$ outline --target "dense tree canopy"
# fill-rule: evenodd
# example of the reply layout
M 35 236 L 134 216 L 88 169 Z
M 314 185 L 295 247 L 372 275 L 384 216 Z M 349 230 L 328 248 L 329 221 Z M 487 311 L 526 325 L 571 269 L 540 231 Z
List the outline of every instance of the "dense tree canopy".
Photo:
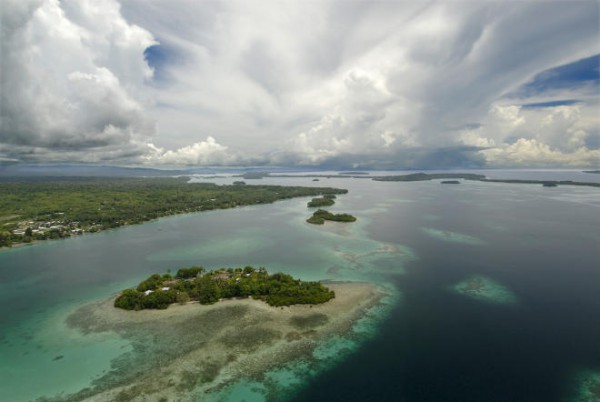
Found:
M 263 204 L 294 197 L 344 193 L 348 190 L 329 188 L 279 186 L 269 185 L 217 185 L 213 183 L 189 183 L 187 178 L 63 178 L 40 181 L 22 179 L 18 181 L 0 180 L 0 247 L 27 241 L 67 237 L 75 233 L 93 232 L 146 221 L 164 216 L 182 213 L 230 208 L 244 205 Z
M 354 216 L 344 213 L 338 214 L 334 214 L 330 212 L 325 210 L 319 209 L 309 218 L 307 220 L 308 223 L 320 225 L 324 224 L 325 220 L 341 222 L 353 222 L 357 220 Z
M 323 196 L 315 198 L 308 202 L 307 206 L 310 207 L 316 207 L 331 206 L 335 204 L 335 195 L 331 194 L 327 194 Z
M 287 306 L 295 304 L 318 304 L 326 302 L 335 297 L 335 293 L 318 282 L 305 282 L 294 278 L 289 275 L 281 273 L 270 274 L 263 268 L 256 269 L 250 266 L 243 268 L 232 268 L 206 272 L 202 267 L 193 267 L 179 269 L 175 278 L 169 276 L 154 274 L 140 283 L 136 289 L 126 289 L 114 302 L 115 307 L 130 310 L 153 309 L 163 309 L 176 302 L 184 303 L 190 301 L 197 301 L 203 304 L 212 304 L 223 298 L 244 297 L 251 297 L 263 300 L 272 306 Z

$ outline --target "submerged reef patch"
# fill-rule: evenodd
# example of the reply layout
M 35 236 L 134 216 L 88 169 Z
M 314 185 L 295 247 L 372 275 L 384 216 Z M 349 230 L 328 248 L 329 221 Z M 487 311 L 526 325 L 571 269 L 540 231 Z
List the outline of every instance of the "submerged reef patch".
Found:
M 574 395 L 571 400 L 571 402 L 596 402 L 600 401 L 600 372 L 597 372 L 589 370 L 584 370 L 577 375 L 575 380 L 576 386 L 574 390 Z
M 515 294 L 506 287 L 491 279 L 480 275 L 474 275 L 452 286 L 451 290 L 457 293 L 474 299 L 492 303 L 503 304 L 515 304 L 518 300 Z
M 439 240 L 449 242 L 470 245 L 483 245 L 486 243 L 484 241 L 475 237 L 468 235 L 460 233 L 445 230 L 441 230 L 432 228 L 421 228 L 425 233 L 431 237 Z
M 132 348 L 111 362 L 111 370 L 93 381 L 89 387 L 73 394 L 59 395 L 46 401 L 111 400 L 144 401 L 149 400 L 211 401 L 230 400 L 231 395 L 244 395 L 248 391 L 253 400 L 270 400 L 301 388 L 312 375 L 332 363 L 330 358 L 322 362 L 313 352 L 318 350 L 327 355 L 325 343 L 332 339 L 348 339 L 342 344 L 355 345 L 366 336 L 355 332 L 353 326 L 361 318 L 374 317 L 373 325 L 377 325 L 377 316 L 370 313 L 372 309 L 388 301 L 389 290 L 377 285 L 362 283 L 330 283 L 338 296 L 324 304 L 311 306 L 271 307 L 259 300 L 245 299 L 228 300 L 212 305 L 189 304 L 172 306 L 167 310 L 130 311 L 113 308 L 114 298 L 82 307 L 67 318 L 69 326 L 91 336 L 98 333 L 114 332 L 131 344 Z M 337 344 L 336 356 L 343 357 Z

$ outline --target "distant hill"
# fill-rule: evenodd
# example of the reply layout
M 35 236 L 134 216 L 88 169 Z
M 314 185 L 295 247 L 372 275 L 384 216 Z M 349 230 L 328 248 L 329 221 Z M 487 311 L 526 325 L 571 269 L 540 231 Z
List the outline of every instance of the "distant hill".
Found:
M 0 165 L 0 177 L 53 177 L 68 176 L 72 177 L 76 176 L 87 177 L 148 177 L 184 175 L 194 173 L 190 170 L 175 170 L 133 167 L 126 167 L 95 165 L 69 164 L 9 164 L 4 166 Z

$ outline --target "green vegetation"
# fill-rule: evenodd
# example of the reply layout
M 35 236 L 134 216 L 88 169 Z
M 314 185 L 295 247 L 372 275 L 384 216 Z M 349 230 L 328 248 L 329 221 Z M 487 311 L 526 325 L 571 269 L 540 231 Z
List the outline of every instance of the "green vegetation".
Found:
M 230 268 L 207 272 L 201 267 L 192 267 L 179 269 L 174 279 L 168 274 L 162 275 L 154 274 L 139 284 L 136 289 L 126 289 L 115 301 L 113 306 L 128 310 L 157 309 L 166 309 L 170 304 L 197 301 L 203 304 L 212 304 L 224 298 L 250 297 L 263 300 L 272 306 L 287 306 L 295 304 L 317 304 L 324 303 L 335 297 L 335 293 L 318 282 L 304 282 L 282 273 L 276 273 L 271 275 L 263 268 L 256 269 L 250 266 L 243 268 Z
M 445 180 L 441 181 L 441 184 L 460 184 L 460 181 L 456 180 Z
M 559 185 L 568 185 L 581 186 L 600 187 L 600 183 L 590 182 L 578 182 L 566 180 L 562 181 L 507 179 L 487 179 L 483 175 L 468 173 L 436 173 L 432 174 L 420 173 L 412 173 L 414 174 L 400 175 L 382 176 L 372 177 L 372 180 L 377 181 L 400 181 L 404 182 L 417 181 L 426 181 L 434 179 L 461 179 L 486 182 L 497 183 L 526 184 L 541 184 L 546 187 L 555 187 Z M 587 173 L 593 173 L 591 170 Z
M 219 186 L 213 183 L 188 183 L 188 178 L 71 178 L 51 179 L 0 180 L 0 247 L 37 240 L 57 239 L 87 232 L 95 232 L 130 224 L 135 224 L 165 216 L 191 212 L 230 208 L 239 206 L 271 203 L 277 200 L 303 196 L 314 196 L 328 194 L 344 194 L 347 190 L 322 187 L 296 187 L 264 185 L 255 186 L 238 184 Z
M 485 176 L 477 174 L 467 173 L 437 173 L 433 174 L 419 173 L 415 173 L 413 174 L 401 175 L 385 176 L 373 177 L 372 180 L 377 181 L 425 181 L 435 179 L 455 179 L 459 178 L 471 180 L 481 180 L 485 178 Z
M 239 176 L 242 177 L 245 179 L 261 179 L 265 177 L 269 177 L 271 173 L 267 172 L 247 172 Z
M 592 187 L 600 187 L 600 183 L 592 182 L 577 182 L 566 180 L 557 181 L 539 180 L 530 180 L 508 179 L 482 179 L 479 181 L 486 182 L 499 183 L 522 184 L 541 184 L 546 187 L 555 187 L 559 185 L 587 186 Z
M 315 207 L 330 206 L 335 204 L 335 200 L 336 196 L 332 194 L 327 194 L 321 197 L 314 198 L 306 205 L 309 207 Z
M 330 212 L 325 210 L 319 209 L 309 218 L 307 220 L 308 223 L 320 225 L 324 224 L 325 220 L 341 222 L 355 222 L 357 219 L 353 216 L 349 214 L 344 213 L 340 214 L 334 214 Z

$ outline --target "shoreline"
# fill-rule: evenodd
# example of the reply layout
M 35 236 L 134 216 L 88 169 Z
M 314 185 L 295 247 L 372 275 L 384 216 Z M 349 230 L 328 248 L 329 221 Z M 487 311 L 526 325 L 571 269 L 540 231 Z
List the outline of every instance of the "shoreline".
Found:
M 336 298 L 320 305 L 294 305 L 287 307 L 272 307 L 260 300 L 248 299 L 228 299 L 209 306 L 196 303 L 172 305 L 166 310 L 127 311 L 112 307 L 116 294 L 105 300 L 81 307 L 67 318 L 68 325 L 87 334 L 113 331 L 121 337 L 131 342 L 133 350 L 113 360 L 111 371 L 93 382 L 90 387 L 71 395 L 49 400 L 79 401 L 114 400 L 161 400 L 196 400 L 216 395 L 228 386 L 241 380 L 262 381 L 267 372 L 299 359 L 306 361 L 314 360 L 313 351 L 325 341 L 337 337 L 365 337 L 351 331 L 357 321 L 367 315 L 370 309 L 377 307 L 389 293 L 382 286 L 361 282 L 329 282 L 325 285 L 336 292 Z

